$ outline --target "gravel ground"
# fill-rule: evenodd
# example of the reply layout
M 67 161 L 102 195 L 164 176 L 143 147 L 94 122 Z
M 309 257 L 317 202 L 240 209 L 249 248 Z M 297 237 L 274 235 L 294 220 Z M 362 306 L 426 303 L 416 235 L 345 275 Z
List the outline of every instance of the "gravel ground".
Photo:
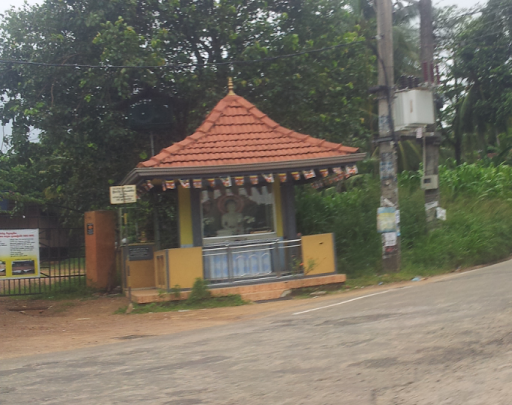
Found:
M 415 404 L 509 405 L 512 401 L 512 261 L 478 270 L 392 288 L 372 289 L 365 294 L 340 295 L 276 305 L 273 310 L 219 325 L 154 337 L 149 337 L 89 348 L 2 360 L 0 364 L 0 404 L 171 404 L 175 405 L 212 404 L 340 404 L 348 405 Z M 0 338 L 0 351 L 9 349 Z M 256 305 L 237 309 L 261 307 Z

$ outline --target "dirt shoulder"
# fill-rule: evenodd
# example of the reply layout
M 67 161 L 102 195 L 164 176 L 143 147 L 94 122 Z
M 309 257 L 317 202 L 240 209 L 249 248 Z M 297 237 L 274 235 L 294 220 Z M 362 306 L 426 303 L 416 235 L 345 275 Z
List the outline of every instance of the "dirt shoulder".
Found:
M 414 283 L 405 282 L 339 292 L 315 298 L 299 299 L 250 304 L 245 306 L 176 312 L 151 313 L 134 315 L 114 314 L 116 310 L 129 304 L 127 298 L 120 296 L 102 296 L 94 299 L 61 301 L 27 300 L 0 298 L 0 340 L 2 344 L 0 351 L 0 359 L 88 347 L 118 342 L 143 336 L 156 336 L 203 328 L 263 317 L 282 312 L 287 312 L 315 306 L 324 301 L 340 299 L 348 299 L 378 291 L 439 280 L 454 275 L 445 275 Z

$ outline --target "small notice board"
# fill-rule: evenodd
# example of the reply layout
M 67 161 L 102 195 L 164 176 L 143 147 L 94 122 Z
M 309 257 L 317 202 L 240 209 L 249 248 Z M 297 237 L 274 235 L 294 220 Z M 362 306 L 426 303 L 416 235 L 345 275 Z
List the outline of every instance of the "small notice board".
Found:
M 27 229 L 19 230 L 0 230 L 0 279 L 11 279 L 31 277 L 40 277 L 39 252 L 39 229 Z
M 136 190 L 136 185 L 126 185 L 124 186 L 114 186 L 110 187 L 110 204 L 121 204 L 134 203 L 137 201 Z

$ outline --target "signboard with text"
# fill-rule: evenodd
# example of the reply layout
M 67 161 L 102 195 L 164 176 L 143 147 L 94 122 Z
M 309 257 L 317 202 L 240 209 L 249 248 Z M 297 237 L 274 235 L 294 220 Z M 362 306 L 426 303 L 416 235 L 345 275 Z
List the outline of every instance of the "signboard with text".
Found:
M 11 279 L 31 277 L 40 277 L 39 246 L 39 229 L 29 229 L 21 230 L 17 230 L 0 230 L 0 279 Z
M 110 187 L 110 200 L 111 204 L 121 204 L 134 203 L 137 201 L 136 190 L 136 185 L 127 185 L 125 186 L 114 186 Z

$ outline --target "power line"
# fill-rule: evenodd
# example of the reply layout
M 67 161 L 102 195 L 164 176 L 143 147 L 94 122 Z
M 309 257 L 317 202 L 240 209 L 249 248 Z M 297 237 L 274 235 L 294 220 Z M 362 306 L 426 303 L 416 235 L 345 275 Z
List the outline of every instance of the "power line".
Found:
M 186 63 L 155 65 L 102 65 L 80 64 L 65 64 L 53 63 L 37 62 L 22 60 L 10 60 L 0 59 L 0 64 L 27 65 L 33 66 L 48 67 L 73 68 L 100 69 L 158 69 L 169 68 L 178 69 L 182 68 L 203 67 L 215 66 L 236 65 L 252 64 L 271 61 L 299 56 L 312 53 L 319 53 L 331 50 L 362 44 L 366 44 L 369 40 L 365 40 L 350 43 L 340 44 L 322 48 L 307 50 L 290 54 L 280 55 L 258 59 L 246 60 L 235 60 L 222 62 L 192 63 Z

